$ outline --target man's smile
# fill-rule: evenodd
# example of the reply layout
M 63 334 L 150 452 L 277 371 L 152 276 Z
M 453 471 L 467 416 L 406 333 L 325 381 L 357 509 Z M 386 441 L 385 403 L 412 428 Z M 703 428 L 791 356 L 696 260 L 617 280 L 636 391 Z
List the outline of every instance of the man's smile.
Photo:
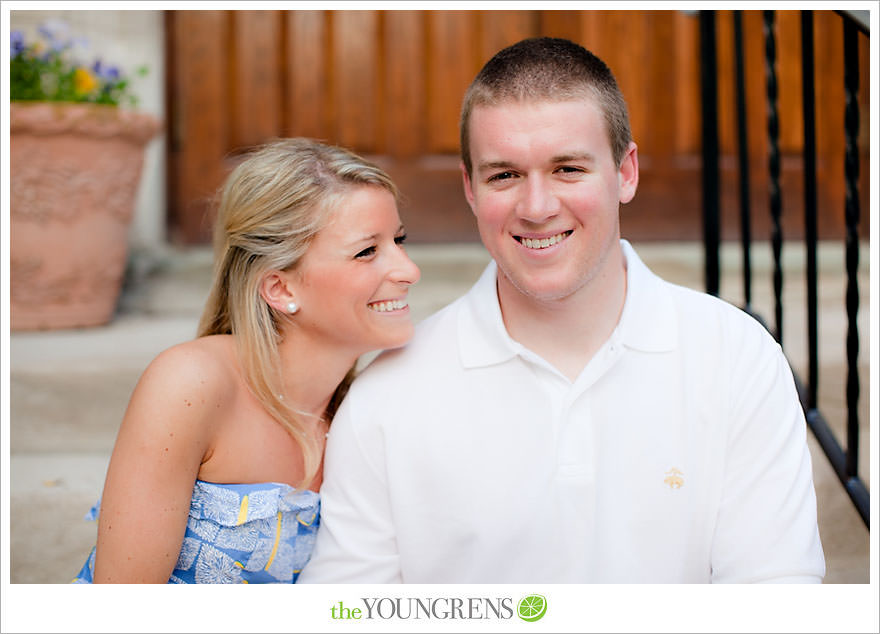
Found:
M 557 244 L 563 241 L 573 233 L 573 230 L 568 230 L 548 237 L 538 238 L 527 237 L 514 235 L 514 239 L 527 248 L 537 250 L 544 249 Z

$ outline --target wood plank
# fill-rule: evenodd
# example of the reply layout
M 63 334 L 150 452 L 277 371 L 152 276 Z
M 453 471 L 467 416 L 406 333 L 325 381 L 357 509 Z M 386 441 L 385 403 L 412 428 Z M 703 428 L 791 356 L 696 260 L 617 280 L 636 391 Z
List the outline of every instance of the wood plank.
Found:
M 653 42 L 648 33 L 648 25 L 647 21 L 654 12 L 644 11 L 635 12 L 621 11 L 614 14 L 614 23 L 622 25 L 612 31 L 618 37 L 622 36 L 624 40 L 632 43 L 629 54 L 618 59 L 616 66 L 619 84 L 627 101 L 638 106 L 629 109 L 633 136 L 637 140 L 642 139 L 643 155 L 650 166 L 656 151 L 652 130 L 655 125 L 654 107 L 653 100 L 659 96 L 651 92 L 652 80 L 646 73 L 653 55 Z
M 426 150 L 425 126 L 426 114 L 427 72 L 427 53 L 425 47 L 426 15 L 420 11 L 389 11 L 384 14 L 385 21 L 383 42 L 386 65 L 386 89 L 384 115 L 386 119 L 384 146 L 393 157 L 410 157 Z
M 427 151 L 433 153 L 459 153 L 458 131 L 461 101 L 465 91 L 483 63 L 477 44 L 478 40 L 474 12 L 462 11 L 430 11 L 428 17 L 428 72 L 427 109 L 428 113 L 427 132 Z
M 735 154 L 737 150 L 737 127 L 735 77 L 735 64 L 733 22 L 733 12 L 728 10 L 722 11 L 718 10 L 716 14 L 716 49 L 717 67 L 716 78 L 718 109 L 718 131 L 719 149 L 722 154 Z
M 593 11 L 578 11 L 579 17 L 578 25 L 580 34 L 580 38 L 576 41 L 590 51 L 599 57 L 603 57 L 599 50 L 603 47 L 599 41 L 600 35 L 600 18 L 601 12 L 592 10 Z
M 173 194 L 170 198 L 171 222 L 170 233 L 173 240 L 189 244 L 209 241 L 213 219 L 210 214 L 212 197 L 225 175 L 223 157 L 226 151 L 228 130 L 226 55 L 226 39 L 228 32 L 228 14 L 222 11 L 176 11 L 171 22 L 170 36 L 174 50 L 175 71 L 172 75 L 173 116 L 171 121 L 172 141 L 169 145 L 171 156 L 170 184 Z
M 336 143 L 353 148 L 361 152 L 372 152 L 377 150 L 379 141 L 383 136 L 379 114 L 382 75 L 379 60 L 379 19 L 376 11 L 342 11 L 333 11 L 332 41 L 333 55 L 331 72 L 336 118 L 332 139 Z
M 677 11 L 673 18 L 674 28 L 674 71 L 675 91 L 674 142 L 675 153 L 680 156 L 697 155 L 701 149 L 700 128 L 700 112 L 699 29 L 697 16 L 692 12 Z
M 563 38 L 584 45 L 584 40 L 581 28 L 581 22 L 580 15 L 584 11 L 562 10 L 538 11 L 539 27 L 538 32 L 543 36 Z
M 481 66 L 499 51 L 525 38 L 532 37 L 539 34 L 539 12 L 533 11 L 485 10 L 479 12 L 481 28 L 480 38 Z
M 829 11 L 814 12 L 814 48 L 816 52 L 815 78 L 816 90 L 817 150 L 818 176 L 822 204 L 831 222 L 841 228 L 845 229 L 845 202 L 846 198 L 845 175 L 845 98 L 843 51 L 843 26 L 841 17 Z M 869 85 L 863 80 L 860 84 L 860 93 L 866 93 Z M 866 128 L 868 110 L 863 110 L 863 134 Z M 838 51 L 839 55 L 823 55 L 822 51 Z M 862 167 L 863 184 L 868 182 Z
M 802 76 L 801 61 L 800 11 L 792 10 L 776 11 L 777 54 L 778 58 L 777 73 L 779 100 L 779 142 L 780 151 L 784 153 L 799 152 L 803 146 Z
M 232 97 L 231 143 L 234 149 L 257 145 L 279 135 L 281 130 L 281 92 L 282 84 L 281 61 L 281 16 L 279 11 L 233 11 L 232 58 L 230 89 Z
M 285 50 L 285 72 L 287 91 L 283 108 L 286 124 L 284 132 L 288 136 L 302 136 L 314 138 L 326 138 L 329 128 L 327 117 L 332 114 L 332 101 L 329 97 L 328 57 L 329 43 L 328 17 L 326 11 L 285 11 L 284 16 L 286 27 Z
M 675 47 L 675 14 L 669 11 L 647 11 L 642 13 L 640 34 L 636 34 L 644 43 L 640 54 L 641 62 L 641 81 L 637 82 L 641 92 L 626 96 L 637 108 L 641 128 L 637 140 L 641 155 L 648 157 L 653 165 L 667 165 L 675 151 L 676 136 L 680 122 L 676 118 L 677 100 L 676 96 L 682 88 L 677 82 Z M 666 125 L 657 125 L 661 120 Z
M 631 131 L 638 144 L 644 132 L 650 127 L 648 108 L 642 106 L 645 96 L 644 61 L 647 55 L 647 46 L 644 40 L 643 12 L 626 11 L 596 11 L 591 13 L 594 20 L 592 27 L 596 44 L 590 49 L 609 66 L 629 106 Z M 628 42 L 627 46 L 621 47 L 620 42 Z

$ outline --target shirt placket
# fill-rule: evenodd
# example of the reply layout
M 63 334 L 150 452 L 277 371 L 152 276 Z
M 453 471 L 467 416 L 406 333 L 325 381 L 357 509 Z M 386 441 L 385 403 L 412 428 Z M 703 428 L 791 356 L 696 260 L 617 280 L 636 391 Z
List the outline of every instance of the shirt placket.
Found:
M 623 351 L 623 347 L 615 335 L 599 350 L 574 383 L 569 383 L 565 392 L 559 400 L 558 467 L 560 476 L 571 476 L 586 477 L 593 481 L 597 460 L 599 429 L 603 421 L 595 421 L 593 402 L 596 392 L 591 388 L 617 363 Z

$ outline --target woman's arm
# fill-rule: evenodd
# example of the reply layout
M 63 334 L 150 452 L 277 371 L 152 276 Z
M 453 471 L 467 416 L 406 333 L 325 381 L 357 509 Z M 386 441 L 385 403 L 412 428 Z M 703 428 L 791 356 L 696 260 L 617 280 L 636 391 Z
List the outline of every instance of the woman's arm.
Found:
M 110 462 L 103 494 L 99 519 L 94 581 L 98 583 L 166 583 L 175 567 L 184 537 L 193 488 L 200 466 L 210 449 L 213 425 L 219 413 L 220 396 L 223 392 L 222 375 L 217 362 L 196 340 L 170 349 L 158 356 L 142 375 L 134 391 L 120 428 Z

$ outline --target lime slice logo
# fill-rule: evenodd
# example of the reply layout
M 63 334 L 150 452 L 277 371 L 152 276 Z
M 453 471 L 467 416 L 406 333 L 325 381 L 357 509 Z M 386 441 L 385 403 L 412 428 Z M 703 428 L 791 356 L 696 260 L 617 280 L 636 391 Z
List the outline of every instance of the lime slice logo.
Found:
M 530 622 L 534 622 L 539 620 L 545 615 L 547 608 L 547 602 L 544 596 L 538 595 L 528 595 L 521 599 L 518 605 L 518 615 L 523 621 Z

